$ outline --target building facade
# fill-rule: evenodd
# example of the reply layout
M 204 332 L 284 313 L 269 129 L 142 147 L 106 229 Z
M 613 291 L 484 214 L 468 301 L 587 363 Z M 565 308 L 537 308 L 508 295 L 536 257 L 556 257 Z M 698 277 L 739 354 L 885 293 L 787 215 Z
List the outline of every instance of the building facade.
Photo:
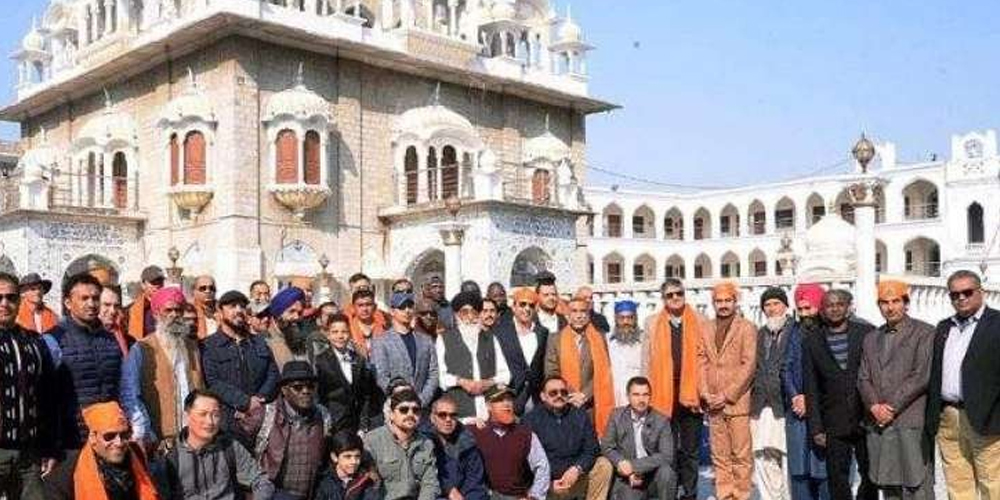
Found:
M 37 271 L 53 279 L 95 266 L 109 267 L 123 283 L 134 283 L 145 264 L 171 267 L 187 276 L 212 273 L 223 287 L 241 287 L 260 277 L 279 282 L 297 276 L 322 276 L 321 292 L 336 295 L 348 275 L 361 270 L 380 280 L 441 273 L 453 290 L 460 278 L 515 283 L 544 266 L 569 283 L 582 276 L 585 263 L 577 235 L 586 211 L 580 187 L 585 179 L 586 115 L 614 107 L 587 95 L 586 44 L 575 21 L 555 14 L 546 0 L 161 0 L 149 3 L 118 0 L 53 0 L 39 23 L 32 26 L 15 55 L 19 78 L 16 100 L 0 110 L 0 119 L 21 123 L 23 158 L 5 182 L 0 227 L 4 256 L 18 272 Z

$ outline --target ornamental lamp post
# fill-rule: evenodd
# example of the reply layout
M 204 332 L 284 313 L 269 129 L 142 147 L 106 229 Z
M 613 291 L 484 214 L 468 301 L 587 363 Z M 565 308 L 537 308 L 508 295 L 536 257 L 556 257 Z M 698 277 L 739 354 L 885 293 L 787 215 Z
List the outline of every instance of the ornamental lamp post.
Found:
M 874 231 L 877 207 L 883 191 L 885 180 L 868 171 L 868 166 L 876 154 L 875 145 L 863 134 L 851 150 L 852 155 L 861 168 L 861 174 L 849 184 L 848 189 L 854 211 L 856 232 L 855 248 L 856 256 L 854 291 L 855 297 L 875 297 L 877 283 L 876 250 Z M 880 313 L 874 300 L 860 300 L 857 305 L 857 316 L 872 322 L 880 321 Z
M 446 295 L 451 296 L 458 293 L 463 278 L 462 267 L 462 254 L 461 250 L 466 230 L 468 225 L 459 223 L 456 219 L 462 204 L 458 196 L 453 194 L 445 200 L 445 211 L 451 215 L 452 221 L 440 223 L 437 227 L 444 246 L 445 258 L 445 285 Z
M 863 173 L 867 173 L 867 168 L 869 164 L 874 157 L 875 153 L 875 148 L 873 143 L 862 132 L 861 136 L 857 142 L 853 147 L 851 151 L 854 158 L 860 165 Z
M 177 262 L 180 257 L 180 253 L 176 246 L 171 246 L 168 250 L 167 254 L 168 258 L 171 262 L 171 266 L 166 269 L 166 272 L 171 283 L 176 284 L 181 284 L 183 272 L 183 268 L 177 266 Z

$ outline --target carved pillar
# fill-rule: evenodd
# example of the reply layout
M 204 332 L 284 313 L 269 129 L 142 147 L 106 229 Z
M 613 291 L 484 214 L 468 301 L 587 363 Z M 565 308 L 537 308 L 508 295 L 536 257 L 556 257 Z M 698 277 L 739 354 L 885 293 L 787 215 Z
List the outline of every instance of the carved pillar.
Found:
M 856 233 L 856 261 L 854 293 L 858 316 L 875 323 L 881 320 L 875 299 L 876 295 L 876 246 L 874 231 L 877 202 L 885 182 L 876 176 L 869 174 L 858 179 L 849 186 L 848 190 L 854 210 Z
M 440 224 L 438 227 L 444 246 L 445 260 L 445 295 L 451 297 L 458 293 L 463 279 L 461 261 L 461 252 L 465 231 L 469 225 L 452 222 Z
M 458 4 L 457 0 L 448 0 L 448 12 L 449 16 L 448 21 L 448 35 L 454 37 L 458 37 L 457 16 L 457 10 Z
M 429 188 L 427 178 L 428 166 L 426 152 L 417 147 L 417 161 L 418 165 L 416 174 L 417 176 L 417 202 L 422 203 L 427 202 L 429 198 L 428 193 Z

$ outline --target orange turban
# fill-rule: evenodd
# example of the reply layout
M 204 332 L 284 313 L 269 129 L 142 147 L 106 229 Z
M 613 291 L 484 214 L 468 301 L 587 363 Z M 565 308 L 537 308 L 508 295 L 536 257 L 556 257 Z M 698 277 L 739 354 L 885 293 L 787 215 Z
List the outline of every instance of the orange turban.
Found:
M 734 282 L 730 281 L 725 281 L 717 284 L 712 288 L 712 295 L 713 299 L 724 298 L 731 298 L 736 299 L 738 296 L 738 290 Z
M 313 287 L 313 280 L 311 277 L 297 276 L 290 279 L 290 285 L 300 289 L 304 291 L 312 291 Z
M 880 281 L 877 288 L 878 300 L 889 300 L 895 298 L 899 298 L 908 297 L 909 293 L 908 283 L 896 280 L 887 280 L 885 281 Z
M 515 303 L 528 302 L 533 304 L 537 304 L 537 296 L 536 292 L 532 289 L 528 287 L 521 287 L 513 289 L 512 296 Z
M 102 432 L 108 430 L 126 428 L 128 427 L 128 421 L 123 411 L 117 402 L 111 402 L 97 403 L 86 407 L 82 411 L 84 421 L 89 430 L 93 432 Z

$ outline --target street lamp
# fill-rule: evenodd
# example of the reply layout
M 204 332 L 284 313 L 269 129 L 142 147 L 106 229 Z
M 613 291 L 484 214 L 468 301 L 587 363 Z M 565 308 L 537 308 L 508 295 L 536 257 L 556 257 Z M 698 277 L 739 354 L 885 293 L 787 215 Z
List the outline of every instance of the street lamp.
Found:
M 180 257 L 180 253 L 176 246 L 171 246 L 168 250 L 167 254 L 168 258 L 171 262 L 171 266 L 166 269 L 166 272 L 169 278 L 172 283 L 181 283 L 181 279 L 183 274 L 183 268 L 177 266 L 177 262 Z
M 875 153 L 875 148 L 873 143 L 862 133 L 861 137 L 854 146 L 851 151 L 854 158 L 860 165 L 863 173 L 867 173 L 867 169 L 868 165 L 874 157 Z

